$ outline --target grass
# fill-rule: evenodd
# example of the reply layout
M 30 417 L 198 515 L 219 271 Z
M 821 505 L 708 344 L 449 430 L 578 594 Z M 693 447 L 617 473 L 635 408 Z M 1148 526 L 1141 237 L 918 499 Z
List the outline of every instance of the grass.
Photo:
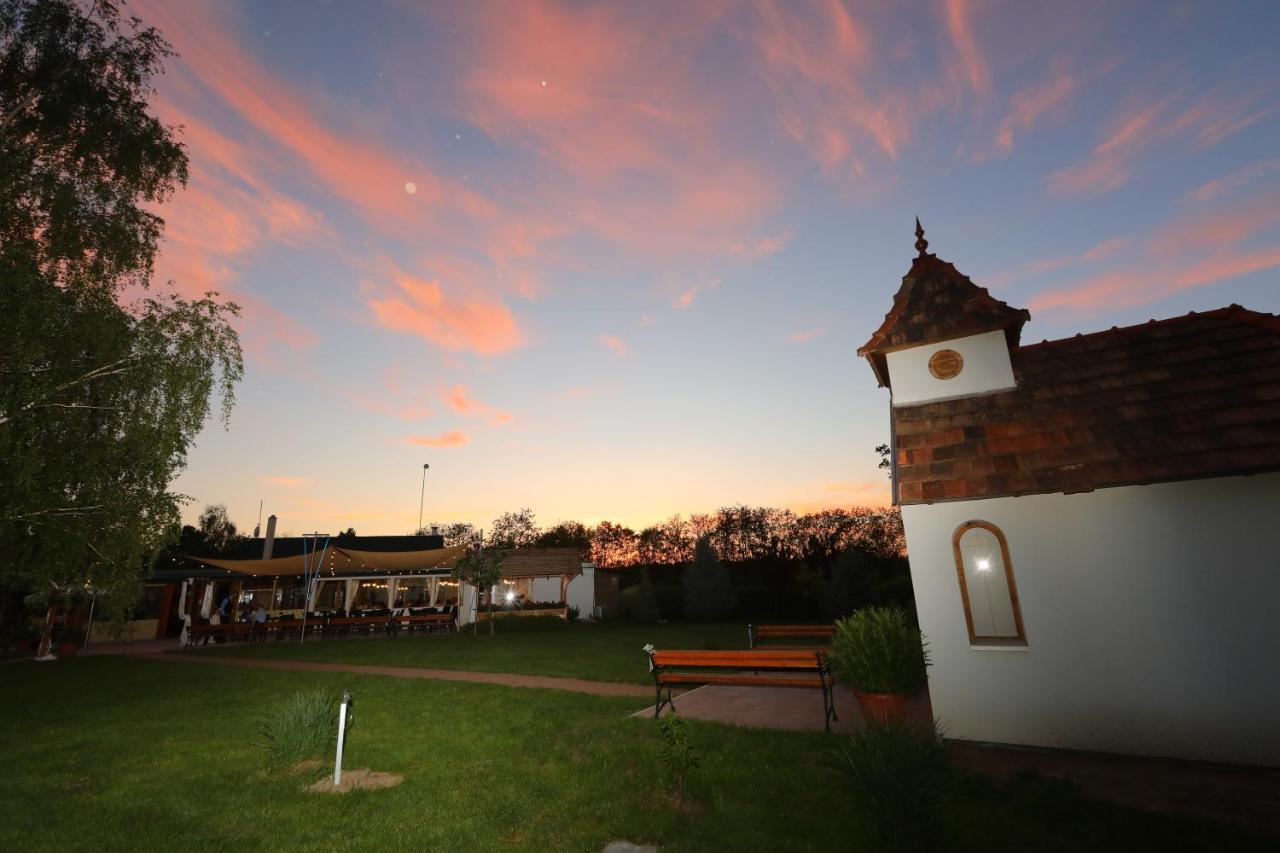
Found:
M 208 646 L 198 648 L 191 653 L 321 662 L 418 667 L 570 677 L 601 681 L 652 684 L 642 647 L 651 641 L 658 649 L 741 649 L 746 647 L 746 623 L 665 623 L 654 625 L 635 625 L 615 623 L 575 624 L 556 630 L 507 632 L 489 636 L 485 625 L 480 625 L 480 634 L 474 637 L 469 629 L 450 635 L 403 636 L 398 638 L 323 639 L 300 644 L 295 641 Z
M 613 838 L 657 844 L 664 850 L 866 850 L 850 821 L 846 790 L 830 765 L 836 741 L 824 733 L 756 731 L 687 720 L 689 742 L 700 758 L 684 797 L 674 803 L 664 783 L 659 734 L 652 720 L 631 718 L 637 700 L 495 686 L 327 673 L 262 671 L 116 658 L 85 658 L 49 664 L 7 663 L 0 698 L 0 809 L 0 850 L 150 850 L 194 845 L 204 849 L 337 850 L 523 850 L 598 851 Z M 1258 841 L 1212 824 L 1136 813 L 1078 798 L 1073 789 L 1025 780 L 1005 785 L 967 778 L 946 820 L 963 850 L 1152 850 L 1171 851 L 1264 849 Z M 267 708 L 298 690 L 353 691 L 358 724 L 348 745 L 346 765 L 404 774 L 404 783 L 394 788 L 333 796 L 304 793 L 309 778 L 269 769 L 256 728 Z

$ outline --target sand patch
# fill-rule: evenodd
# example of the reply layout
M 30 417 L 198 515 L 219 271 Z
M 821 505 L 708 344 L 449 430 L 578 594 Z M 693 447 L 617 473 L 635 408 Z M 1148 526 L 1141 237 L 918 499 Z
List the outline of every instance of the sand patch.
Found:
M 380 789 L 393 787 L 401 783 L 404 775 L 366 769 L 343 770 L 340 786 L 334 786 L 332 775 L 327 775 L 308 787 L 309 791 L 315 793 L 338 793 L 358 789 Z

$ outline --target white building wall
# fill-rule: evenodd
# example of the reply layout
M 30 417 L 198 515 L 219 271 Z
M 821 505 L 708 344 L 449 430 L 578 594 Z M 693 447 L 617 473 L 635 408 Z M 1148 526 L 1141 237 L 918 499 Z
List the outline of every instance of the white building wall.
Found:
M 582 574 L 574 578 L 569 584 L 566 597 L 568 606 L 577 608 L 582 619 L 589 620 L 593 618 L 595 606 L 595 568 L 593 564 L 585 563 L 582 566 Z
M 1016 385 L 1004 331 L 994 331 L 887 353 L 886 360 L 890 381 L 893 406 L 897 406 L 1009 389 Z M 963 357 L 963 368 L 957 376 L 945 380 L 934 377 L 929 370 L 928 363 L 933 354 L 942 349 L 953 349 Z
M 561 594 L 561 581 L 560 576 L 544 578 L 534 578 L 529 581 L 529 599 L 538 602 L 559 602 Z
M 929 684 L 934 712 L 952 738 L 1280 766 L 1280 473 L 1111 489 L 1075 495 L 1057 494 L 905 506 L 903 512 L 918 613 L 932 653 Z M 972 648 L 968 640 L 952 548 L 953 531 L 963 522 L 978 519 L 996 524 L 1007 538 L 1027 639 L 1026 648 Z

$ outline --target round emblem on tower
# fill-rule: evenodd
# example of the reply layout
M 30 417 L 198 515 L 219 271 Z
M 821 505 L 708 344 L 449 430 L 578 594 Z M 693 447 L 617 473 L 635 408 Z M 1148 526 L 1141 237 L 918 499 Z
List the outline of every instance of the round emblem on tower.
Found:
M 963 368 L 964 360 L 960 353 L 952 349 L 940 349 L 929 358 L 928 366 L 930 373 L 936 378 L 942 380 L 949 380 L 959 375 Z

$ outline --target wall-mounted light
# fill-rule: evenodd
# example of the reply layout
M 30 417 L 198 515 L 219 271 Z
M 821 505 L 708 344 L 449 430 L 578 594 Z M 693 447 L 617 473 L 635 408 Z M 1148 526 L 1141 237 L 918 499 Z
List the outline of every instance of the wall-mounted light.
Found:
M 976 567 L 979 572 L 985 572 L 990 570 L 990 561 L 984 558 L 976 560 Z

